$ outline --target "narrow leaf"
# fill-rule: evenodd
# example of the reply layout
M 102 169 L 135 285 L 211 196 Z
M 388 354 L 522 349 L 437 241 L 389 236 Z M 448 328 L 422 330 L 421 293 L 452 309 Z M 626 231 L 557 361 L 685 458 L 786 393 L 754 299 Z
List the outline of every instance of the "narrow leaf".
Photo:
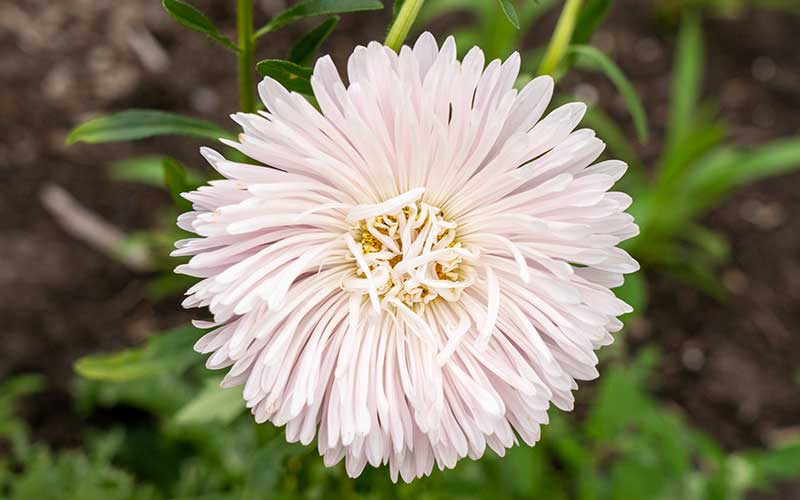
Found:
M 276 80 L 289 90 L 298 92 L 308 96 L 313 95 L 313 91 L 310 83 L 310 79 L 312 75 L 312 68 L 304 67 L 289 61 L 277 60 L 265 60 L 257 63 L 257 71 L 263 76 L 268 76 Z
M 191 210 L 192 206 L 190 202 L 181 196 L 181 194 L 195 189 L 197 186 L 190 183 L 188 179 L 188 175 L 185 167 L 173 158 L 165 157 L 162 163 L 164 182 L 177 208 L 182 212 L 186 212 Z
M 143 156 L 125 159 L 109 164 L 110 178 L 116 181 L 132 182 L 161 188 L 165 188 L 164 170 L 163 165 L 164 157 L 160 156 Z M 190 185 L 201 185 L 205 180 L 199 175 L 194 172 L 187 170 L 187 179 Z
M 198 395 L 182 408 L 178 412 L 175 416 L 176 423 L 184 425 L 189 424 L 203 424 L 213 422 L 220 422 L 224 424 L 231 422 L 246 410 L 241 388 L 221 388 L 217 380 L 207 381 L 202 391 Z
M 596 29 L 604 19 L 609 9 L 615 0 L 587 0 L 581 8 L 572 38 L 571 43 L 576 44 L 587 44 Z
M 647 117 L 643 106 L 631 83 L 615 63 L 601 51 L 593 47 L 585 45 L 572 45 L 570 51 L 577 56 L 575 63 L 580 67 L 603 72 L 612 82 L 623 97 L 630 112 L 640 141 L 646 141 L 648 136 L 648 130 Z
M 190 326 L 161 333 L 149 339 L 145 346 L 121 351 L 115 353 L 83 357 L 75 363 L 75 369 L 81 376 L 91 379 L 121 382 L 143 378 L 165 373 L 180 373 L 194 361 L 200 359 L 192 349 L 192 345 L 196 342 L 202 332 Z
M 163 157 L 159 156 L 144 156 L 126 159 L 109 164 L 110 176 L 113 180 L 138 183 L 158 187 L 164 187 L 163 162 Z
M 746 152 L 739 152 L 729 148 L 720 148 L 702 158 L 681 183 L 681 189 L 685 199 L 680 205 L 682 211 L 688 212 L 687 216 L 696 215 L 711 207 L 724 196 L 734 189 L 771 176 L 779 175 L 800 169 L 800 137 L 775 141 Z
M 328 37 L 332 33 L 339 21 L 339 16 L 332 16 L 304 36 L 291 50 L 289 57 L 290 61 L 302 66 L 307 66 L 311 64 L 320 46 Z
M 174 135 L 216 140 L 220 138 L 235 138 L 232 134 L 212 123 L 203 120 L 166 112 L 151 110 L 129 110 L 118 113 L 93 119 L 79 125 L 71 131 L 66 141 L 68 145 L 78 142 L 83 142 L 92 144 L 99 143 L 134 140 L 163 135 Z
M 670 154 L 671 150 L 679 146 L 690 134 L 693 124 L 695 110 L 698 104 L 700 92 L 702 75 L 703 53 L 701 27 L 699 18 L 695 15 L 687 15 L 683 20 L 678 37 L 675 59 L 672 74 L 671 106 L 666 141 L 666 155 Z
M 234 51 L 238 51 L 238 49 L 228 38 L 221 34 L 217 28 L 207 16 L 192 6 L 180 0 L 163 0 L 162 4 L 172 18 L 180 24 L 194 31 L 205 34 L 227 48 Z
M 515 28 L 520 29 L 520 23 L 519 18 L 513 4 L 512 4 L 511 0 L 498 0 L 501 8 L 506 17 L 511 23 Z
M 255 33 L 256 38 L 307 17 L 345 13 L 351 12 L 373 10 L 378 10 L 383 8 L 382 3 L 378 0 L 305 0 L 278 14 L 274 18 Z

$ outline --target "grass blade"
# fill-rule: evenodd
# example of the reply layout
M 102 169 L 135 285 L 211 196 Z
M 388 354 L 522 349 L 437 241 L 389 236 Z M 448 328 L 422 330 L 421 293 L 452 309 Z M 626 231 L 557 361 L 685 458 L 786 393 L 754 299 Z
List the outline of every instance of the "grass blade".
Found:
M 575 64 L 579 67 L 603 72 L 612 82 L 623 97 L 633 119 L 634 125 L 640 141 L 645 142 L 648 136 L 648 130 L 647 117 L 642 103 L 632 85 L 625 75 L 613 61 L 601 51 L 593 47 L 585 45 L 574 45 L 570 47 L 570 52 L 576 56 Z
M 212 123 L 200 119 L 154 110 L 129 110 L 93 119 L 79 125 L 71 131 L 65 142 L 69 145 L 79 142 L 84 142 L 90 144 L 134 140 L 163 135 L 174 135 L 216 140 L 220 138 L 235 138 L 233 134 Z

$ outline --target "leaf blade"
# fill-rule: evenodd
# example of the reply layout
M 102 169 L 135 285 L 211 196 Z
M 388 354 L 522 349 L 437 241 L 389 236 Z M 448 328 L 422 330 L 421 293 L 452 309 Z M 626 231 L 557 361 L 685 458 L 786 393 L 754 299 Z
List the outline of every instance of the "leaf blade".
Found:
M 633 120 L 636 131 L 640 141 L 645 142 L 648 137 L 648 125 L 647 116 L 643 105 L 631 83 L 618 66 L 606 55 L 601 51 L 591 46 L 585 45 L 571 45 L 570 51 L 577 56 L 576 61 L 577 66 L 602 72 L 609 78 L 623 97 Z
M 378 10 L 383 8 L 383 4 L 378 0 L 305 0 L 278 14 L 264 26 L 257 31 L 254 36 L 258 38 L 270 32 L 281 28 L 287 25 L 308 17 L 347 13 L 361 11 Z
M 210 122 L 204 120 L 156 110 L 129 110 L 96 118 L 80 124 L 71 131 L 66 140 L 67 145 L 83 142 L 90 144 L 135 140 L 164 135 L 173 135 L 216 140 L 220 138 L 236 138 L 231 133 Z
M 125 350 L 114 353 L 86 356 L 77 360 L 74 366 L 76 372 L 84 378 L 117 382 L 122 382 L 144 378 L 170 372 L 175 373 L 181 372 L 199 358 L 192 349 L 192 345 L 196 342 L 202 332 L 191 326 L 166 331 L 150 338 L 144 346 Z
M 229 423 L 245 411 L 245 405 L 241 388 L 220 388 L 218 380 L 207 381 L 200 393 L 179 410 L 174 417 L 175 422 L 181 425 L 204 424 L 212 422 Z
M 689 136 L 693 125 L 693 114 L 699 99 L 702 76 L 703 53 L 701 27 L 699 16 L 694 15 L 687 15 L 683 19 L 678 37 L 675 59 L 672 75 L 671 102 L 666 138 L 665 156 L 669 156 L 674 149 Z
M 162 5 L 171 17 L 180 24 L 192 30 L 206 35 L 230 50 L 236 51 L 240 50 L 228 38 L 221 34 L 212 21 L 203 13 L 191 5 L 180 0 L 163 0 Z
M 597 27 L 601 24 L 605 17 L 614 0 L 588 0 L 583 6 L 578 16 L 572 38 L 571 44 L 586 44 L 590 39 Z
M 305 35 L 291 50 L 289 56 L 289 61 L 302 66 L 307 66 L 312 61 L 320 46 L 334 30 L 340 19 L 338 16 L 331 16 L 322 23 Z
M 514 6 L 511 0 L 497 0 L 500 6 L 502 11 L 506 17 L 516 29 L 520 29 L 520 21 L 518 15 Z
M 312 69 L 298 65 L 289 61 L 279 60 L 264 60 L 257 63 L 257 69 L 261 76 L 273 78 L 287 89 L 291 91 L 295 91 L 308 96 L 313 96 L 313 90 L 311 86 L 310 80 L 312 73 Z

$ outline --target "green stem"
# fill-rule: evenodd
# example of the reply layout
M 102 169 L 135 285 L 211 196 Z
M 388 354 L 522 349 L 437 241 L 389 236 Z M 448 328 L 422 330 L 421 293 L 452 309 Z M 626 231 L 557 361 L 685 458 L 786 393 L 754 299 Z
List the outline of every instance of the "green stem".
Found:
M 566 2 L 559 19 L 547 50 L 543 58 L 538 71 L 539 74 L 548 74 L 552 75 L 557 69 L 568 49 L 572 36 L 580 9 L 581 5 L 581 0 L 566 0 Z
M 386 38 L 385 45 L 398 52 L 406 38 L 425 0 L 405 0 L 392 25 Z
M 238 43 L 239 50 L 238 55 L 238 78 L 239 84 L 240 106 L 242 111 L 248 113 L 255 112 L 256 108 L 255 102 L 254 83 L 254 39 L 253 30 L 253 0 L 237 0 L 237 21 Z

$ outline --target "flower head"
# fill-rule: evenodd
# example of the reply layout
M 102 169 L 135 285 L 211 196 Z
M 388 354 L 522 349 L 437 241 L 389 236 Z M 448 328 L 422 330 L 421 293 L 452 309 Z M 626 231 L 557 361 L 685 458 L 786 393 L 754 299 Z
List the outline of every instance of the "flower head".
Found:
M 520 438 L 531 446 L 538 440 L 550 403 L 571 410 L 576 381 L 597 377 L 595 349 L 612 342 L 610 334 L 623 326 L 616 317 L 632 310 L 609 291 L 639 265 L 616 245 L 639 231 L 625 210 L 631 201 L 627 195 L 609 191 L 627 167 L 615 159 L 593 164 L 605 147 L 590 129 L 574 130 L 586 109 L 582 103 L 565 104 L 543 117 L 554 87 L 550 77 L 536 78 L 519 91 L 513 88 L 519 69 L 519 55 L 485 65 L 483 52 L 475 47 L 459 62 L 452 37 L 440 48 L 428 33 L 398 54 L 377 43 L 357 48 L 349 59 L 345 86 L 329 56 L 318 60 L 311 81 L 319 111 L 303 97 L 266 78 L 258 87 L 267 112 L 233 116 L 243 129 L 239 142 L 224 141 L 263 166 L 236 163 L 207 148 L 202 153 L 224 178 L 185 195 L 195 209 L 179 218 L 179 226 L 200 236 L 179 242 L 174 254 L 194 256 L 177 270 L 203 279 L 188 291 L 185 307 L 209 307 L 214 321 L 197 323 L 212 330 L 195 345 L 213 369 L 229 367 L 223 386 L 244 385 L 243 395 L 256 420 L 286 426 L 287 440 L 309 444 L 315 436 L 327 466 L 345 459 L 348 473 L 356 477 L 366 465 L 388 464 L 394 480 L 429 475 L 433 465 L 450 468 L 462 457 L 479 458 L 488 446 L 501 455 Z

